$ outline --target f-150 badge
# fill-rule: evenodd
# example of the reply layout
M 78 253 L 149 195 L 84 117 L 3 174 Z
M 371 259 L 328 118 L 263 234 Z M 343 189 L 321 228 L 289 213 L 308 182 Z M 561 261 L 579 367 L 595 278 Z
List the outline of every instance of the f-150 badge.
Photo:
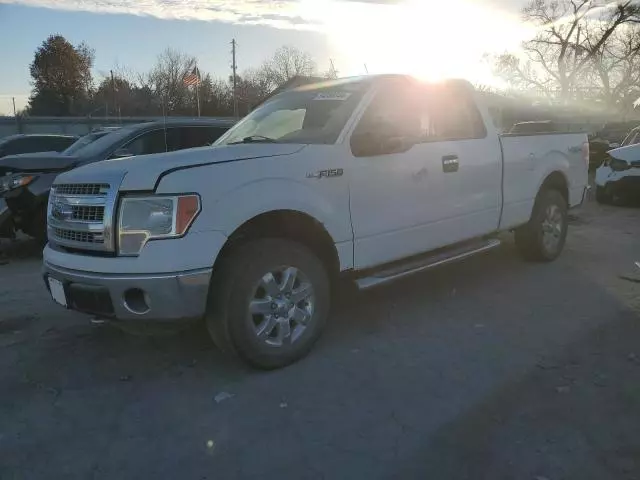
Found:
M 307 173 L 306 178 L 314 178 L 318 179 L 335 177 L 339 177 L 343 175 L 343 169 L 331 169 L 327 170 L 323 170 L 313 173 Z

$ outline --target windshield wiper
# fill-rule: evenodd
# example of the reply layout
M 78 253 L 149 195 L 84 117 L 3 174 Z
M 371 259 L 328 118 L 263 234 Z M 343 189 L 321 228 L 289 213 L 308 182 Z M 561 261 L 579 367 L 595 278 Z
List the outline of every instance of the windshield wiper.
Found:
M 229 143 L 229 145 L 243 144 L 256 143 L 278 143 L 277 139 L 273 139 L 265 136 L 255 135 L 251 135 L 253 136 L 248 136 L 239 141 Z

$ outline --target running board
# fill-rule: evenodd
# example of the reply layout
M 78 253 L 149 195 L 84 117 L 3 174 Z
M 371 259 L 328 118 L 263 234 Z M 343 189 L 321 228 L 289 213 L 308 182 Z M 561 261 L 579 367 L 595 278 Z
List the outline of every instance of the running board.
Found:
M 357 279 L 356 283 L 359 289 L 363 290 L 378 286 L 418 273 L 443 265 L 461 260 L 479 253 L 493 249 L 501 245 L 500 239 L 488 239 L 445 251 L 437 254 L 424 257 L 380 271 L 368 276 Z

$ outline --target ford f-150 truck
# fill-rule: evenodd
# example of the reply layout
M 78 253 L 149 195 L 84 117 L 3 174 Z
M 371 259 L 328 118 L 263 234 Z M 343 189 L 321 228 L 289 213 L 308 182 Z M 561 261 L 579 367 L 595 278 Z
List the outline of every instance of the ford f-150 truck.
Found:
M 64 173 L 55 179 L 48 205 L 48 243 L 44 251 L 44 280 L 54 300 L 64 306 L 124 325 L 205 320 L 215 344 L 260 368 L 280 368 L 306 355 L 322 332 L 329 312 L 332 285 L 344 286 L 345 276 L 363 290 L 499 246 L 498 232 L 514 230 L 516 245 L 527 260 L 553 261 L 563 249 L 567 232 L 567 210 L 582 203 L 587 185 L 588 144 L 586 134 L 498 135 L 488 114 L 468 82 L 455 80 L 429 85 L 400 74 L 352 78 L 305 86 L 276 95 L 237 124 L 211 147 L 130 159 L 109 160 Z

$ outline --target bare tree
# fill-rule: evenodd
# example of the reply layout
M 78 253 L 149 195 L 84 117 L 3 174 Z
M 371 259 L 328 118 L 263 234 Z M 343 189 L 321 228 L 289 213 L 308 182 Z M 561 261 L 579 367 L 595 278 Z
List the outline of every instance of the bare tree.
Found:
M 310 76 L 314 74 L 316 70 L 316 63 L 308 53 L 291 46 L 283 46 L 276 51 L 271 59 L 267 60 L 261 68 L 262 72 L 271 89 L 276 88 L 291 79 L 297 76 Z
M 192 71 L 196 64 L 196 58 L 170 48 L 168 48 L 158 56 L 156 64 L 147 77 L 145 82 L 152 90 L 155 96 L 161 99 L 167 114 L 174 113 L 188 109 L 188 105 L 193 102 L 192 98 L 193 96 L 184 82 L 185 76 Z
M 588 78 L 591 86 L 599 91 L 599 96 L 609 107 L 628 108 L 640 95 L 640 28 L 636 25 L 628 25 L 611 35 L 610 41 L 605 44 L 598 50 L 594 52 L 593 68 L 588 71 Z
M 522 44 L 522 56 L 507 53 L 498 57 L 495 65 L 497 73 L 515 87 L 534 89 L 551 96 L 558 96 L 564 100 L 571 98 L 579 88 L 589 84 L 589 78 L 593 79 L 590 69 L 608 56 L 613 47 L 611 45 L 619 41 L 621 32 L 627 27 L 631 28 L 640 21 L 640 9 L 635 0 L 628 0 L 606 4 L 592 0 L 532 0 L 523 10 L 523 19 L 536 27 L 537 33 L 534 38 Z

